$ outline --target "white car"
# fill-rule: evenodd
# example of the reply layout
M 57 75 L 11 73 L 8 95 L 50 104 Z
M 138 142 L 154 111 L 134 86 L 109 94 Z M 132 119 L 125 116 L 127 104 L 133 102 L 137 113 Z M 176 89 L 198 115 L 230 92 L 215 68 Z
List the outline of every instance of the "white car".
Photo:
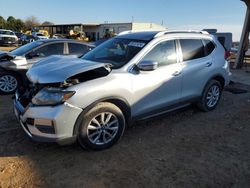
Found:
M 33 36 L 38 38 L 39 39 L 49 39 L 49 37 L 44 35 L 43 33 L 37 32 L 32 32 L 32 34 Z
M 0 29 L 0 45 L 14 45 L 12 44 L 16 45 L 18 42 L 18 38 L 13 31 L 10 30 Z

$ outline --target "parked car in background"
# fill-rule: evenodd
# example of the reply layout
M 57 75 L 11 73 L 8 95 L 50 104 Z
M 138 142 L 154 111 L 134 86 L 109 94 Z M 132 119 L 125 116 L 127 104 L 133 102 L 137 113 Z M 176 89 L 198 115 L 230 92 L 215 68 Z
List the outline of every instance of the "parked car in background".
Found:
M 66 38 L 64 35 L 60 34 L 55 34 L 51 37 L 54 39 L 62 39 Z
M 38 40 L 38 38 L 33 36 L 34 35 L 31 35 L 23 34 L 20 39 L 21 45 L 27 44 L 28 43 L 33 42 L 37 40 Z
M 32 36 L 33 36 L 39 39 L 49 39 L 49 37 L 44 35 L 43 33 L 37 32 L 32 32 Z
M 40 40 L 27 44 L 16 49 L 10 52 L 0 52 L 0 94 L 8 94 L 12 93 L 17 89 L 18 85 L 24 82 L 25 78 L 25 74 L 30 66 L 38 61 L 47 57 L 51 55 L 75 55 L 76 57 L 85 54 L 95 47 L 89 44 L 67 39 L 51 39 L 49 40 Z
M 120 139 L 127 125 L 132 121 L 148 118 L 195 103 L 202 111 L 210 111 L 216 108 L 219 102 L 223 88 L 230 83 L 230 75 L 229 66 L 225 58 L 225 49 L 215 37 L 204 32 L 171 31 L 155 32 L 142 32 L 120 35 L 106 41 L 79 59 L 68 57 L 51 57 L 43 60 L 33 66 L 27 73 L 27 77 L 32 84 L 22 90 L 17 91 L 14 101 L 14 108 L 15 114 L 27 135 L 35 140 L 57 142 L 61 144 L 68 144 L 77 140 L 83 148 L 98 150 L 110 147 Z
M 228 59 L 229 62 L 235 62 L 237 56 L 238 50 L 238 48 L 240 47 L 236 46 L 230 49 L 230 57 Z M 246 58 L 250 58 L 250 45 L 249 45 L 247 50 L 245 52 L 244 57 Z
M 17 45 L 18 43 L 18 38 L 13 31 L 10 30 L 0 29 L 0 45 Z
M 14 32 L 18 39 L 18 44 L 21 44 L 21 38 L 23 34 L 22 32 Z

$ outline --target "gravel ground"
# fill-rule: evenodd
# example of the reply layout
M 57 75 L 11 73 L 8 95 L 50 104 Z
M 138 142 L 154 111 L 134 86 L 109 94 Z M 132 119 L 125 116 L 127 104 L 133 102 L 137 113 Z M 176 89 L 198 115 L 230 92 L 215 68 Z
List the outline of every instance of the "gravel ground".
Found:
M 250 93 L 235 94 L 225 91 L 217 109 L 208 113 L 200 112 L 196 108 L 191 107 L 159 117 L 138 123 L 132 127 L 128 128 L 120 142 L 108 150 L 96 152 L 84 151 L 77 145 L 64 147 L 53 144 L 46 144 L 36 143 L 28 139 L 16 122 L 12 111 L 11 96 L 0 96 L 0 187 L 112 187 L 116 188 L 139 187 L 233 187 L 250 187 Z M 250 91 L 250 86 L 236 84 L 230 87 L 245 89 Z
M 7 46 L 3 47 L 5 46 L 0 46 L 0 50 L 5 51 L 9 51 L 15 49 L 17 47 L 11 47 Z

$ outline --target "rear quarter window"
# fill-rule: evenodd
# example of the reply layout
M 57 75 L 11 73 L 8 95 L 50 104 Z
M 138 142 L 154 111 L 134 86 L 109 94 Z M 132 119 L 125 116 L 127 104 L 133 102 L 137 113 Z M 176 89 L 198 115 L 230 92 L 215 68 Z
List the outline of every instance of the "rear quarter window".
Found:
M 206 55 L 210 55 L 214 50 L 215 48 L 215 46 L 213 42 L 209 40 L 203 40 L 204 42 L 205 47 Z
M 69 54 L 76 55 L 82 55 L 86 53 L 90 50 L 88 46 L 82 44 L 74 43 L 68 43 L 69 53 Z
M 201 39 L 179 39 L 182 51 L 183 57 L 183 61 L 187 61 L 204 57 L 206 56 L 205 53 L 205 48 Z

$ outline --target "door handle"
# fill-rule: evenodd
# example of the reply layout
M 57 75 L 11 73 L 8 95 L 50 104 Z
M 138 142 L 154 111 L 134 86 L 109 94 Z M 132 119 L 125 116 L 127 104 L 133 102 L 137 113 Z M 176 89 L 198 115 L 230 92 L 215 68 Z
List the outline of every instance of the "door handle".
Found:
M 206 67 L 210 67 L 212 64 L 212 62 L 207 62 L 206 65 Z
M 176 71 L 171 75 L 176 76 L 177 76 L 181 74 L 181 71 Z

